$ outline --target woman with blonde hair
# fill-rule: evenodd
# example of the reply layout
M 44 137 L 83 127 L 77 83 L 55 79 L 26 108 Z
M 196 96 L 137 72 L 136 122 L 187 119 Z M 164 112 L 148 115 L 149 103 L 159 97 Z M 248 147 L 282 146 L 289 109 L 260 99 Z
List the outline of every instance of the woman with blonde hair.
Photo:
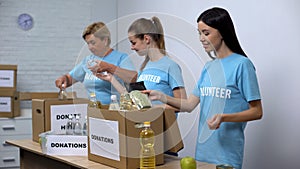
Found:
M 136 80 L 137 73 L 130 59 L 126 53 L 123 53 L 111 48 L 110 45 L 111 41 L 111 37 L 110 32 L 106 25 L 102 22 L 95 22 L 85 28 L 83 32 L 82 37 L 85 41 L 88 47 L 92 54 L 87 56 L 77 65 L 68 73 L 58 78 L 55 83 L 58 88 L 65 88 L 71 86 L 75 83 L 79 81 L 83 83 L 87 91 L 88 95 L 91 93 L 95 93 L 98 101 L 99 101 L 103 104 L 110 104 L 110 98 L 112 93 L 116 94 L 117 92 L 110 83 L 95 76 L 94 73 L 101 74 L 101 72 L 107 72 L 111 74 L 116 76 L 120 83 L 129 83 Z M 97 65 L 89 65 L 90 62 L 93 62 Z

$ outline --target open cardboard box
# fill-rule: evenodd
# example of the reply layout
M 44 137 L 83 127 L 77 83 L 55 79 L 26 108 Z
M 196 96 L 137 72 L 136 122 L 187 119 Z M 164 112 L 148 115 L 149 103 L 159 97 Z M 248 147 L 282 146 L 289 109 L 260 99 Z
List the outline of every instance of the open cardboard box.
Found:
M 89 101 L 88 99 L 80 98 L 72 99 L 60 100 L 57 98 L 45 98 L 43 99 L 33 99 L 32 102 L 32 125 L 33 129 L 32 131 L 33 137 L 32 135 L 33 141 L 34 141 L 38 142 L 39 138 L 39 134 L 48 131 L 52 130 L 51 125 L 51 119 L 55 119 L 56 120 L 54 116 L 51 112 L 51 106 L 59 106 L 57 105 L 69 107 L 73 105 L 74 106 L 80 105 L 84 104 L 87 108 L 87 105 Z M 86 108 L 84 110 L 80 110 L 80 112 L 68 112 L 70 110 L 66 110 L 67 112 L 61 112 L 62 114 L 69 113 L 77 113 L 75 114 L 81 113 L 85 113 L 86 115 Z M 67 121 L 67 118 L 63 120 Z M 65 117 L 67 116 L 63 116 L 61 117 Z M 84 116 L 82 117 L 80 118 L 84 118 Z
M 89 146 L 88 155 L 88 159 L 100 163 L 121 169 L 132 169 L 139 168 L 139 157 L 140 149 L 139 134 L 142 129 L 135 127 L 139 124 L 141 124 L 145 121 L 151 121 L 151 127 L 155 133 L 155 143 L 156 165 L 160 165 L 164 164 L 164 152 L 168 151 L 177 152 L 183 148 L 183 144 L 181 138 L 174 111 L 170 110 L 165 110 L 162 108 L 152 108 L 141 111 L 111 111 L 104 109 L 88 108 L 88 117 L 89 135 L 88 142 Z M 105 138 L 113 138 L 115 145 L 106 146 L 105 143 L 100 143 L 97 139 L 97 134 Z M 118 131 L 109 131 L 107 127 L 103 127 L 103 123 L 108 123 L 110 124 L 105 126 L 112 126 L 117 123 Z

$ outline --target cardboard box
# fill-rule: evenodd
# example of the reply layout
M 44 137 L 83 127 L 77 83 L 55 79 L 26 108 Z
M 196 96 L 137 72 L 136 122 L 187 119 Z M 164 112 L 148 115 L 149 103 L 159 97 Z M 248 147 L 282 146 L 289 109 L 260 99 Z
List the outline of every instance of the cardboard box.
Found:
M 19 92 L 19 98 L 21 101 L 24 100 L 41 99 L 48 98 L 58 98 L 58 92 Z M 77 96 L 76 92 L 68 92 L 67 95 L 67 99 L 73 99 L 77 98 Z
M 61 123 L 66 124 L 67 120 L 68 120 L 66 114 L 73 114 L 77 115 L 80 114 L 82 118 L 82 122 L 85 116 L 81 114 L 86 114 L 87 109 L 87 105 L 89 101 L 88 99 L 79 98 L 75 99 L 60 100 L 57 98 L 46 98 L 44 99 L 33 99 L 32 102 L 32 113 L 33 141 L 34 141 L 38 142 L 39 136 L 39 134 L 48 131 L 52 130 L 57 127 L 62 129 L 63 130 L 64 125 L 60 126 L 58 125 L 63 124 Z M 52 127 L 51 128 L 51 124 L 59 124 Z M 62 115 L 58 114 L 56 112 L 61 110 L 60 114 Z M 75 111 L 73 112 L 68 112 L 70 111 Z
M 0 65 L 0 89 L 12 89 L 16 90 L 17 76 L 17 65 Z
M 163 118 L 163 108 L 153 108 L 142 111 L 111 111 L 104 109 L 88 108 L 88 123 L 89 129 L 88 148 L 88 159 L 97 162 L 120 169 L 132 169 L 139 168 L 139 163 L 140 145 L 139 134 L 142 128 L 136 128 L 145 121 L 151 121 L 151 127 L 155 133 L 155 144 L 156 164 L 160 165 L 164 163 L 164 151 Z
M 11 118 L 13 117 L 20 116 L 20 106 L 19 93 L 14 89 L 0 89 L 0 117 L 7 117 Z
M 175 153 L 179 152 L 180 150 L 184 148 L 184 145 L 182 140 L 181 135 L 178 124 L 176 118 L 176 114 L 174 110 L 169 109 L 165 109 L 164 112 L 164 151 L 167 151 Z

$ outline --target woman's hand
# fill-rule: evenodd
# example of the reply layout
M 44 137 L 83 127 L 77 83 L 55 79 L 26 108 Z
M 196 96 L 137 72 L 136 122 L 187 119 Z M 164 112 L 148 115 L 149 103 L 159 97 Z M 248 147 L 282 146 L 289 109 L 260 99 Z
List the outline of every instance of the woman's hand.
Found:
M 154 90 L 145 90 L 141 92 L 147 94 L 148 94 L 149 99 L 152 100 L 159 100 L 165 103 L 167 102 L 166 95 L 161 92 Z
M 117 66 L 114 65 L 106 62 L 104 61 L 97 60 L 93 61 L 96 62 L 96 65 L 88 67 L 93 73 L 94 74 L 98 73 L 107 72 L 113 74 L 116 70 Z
M 62 76 L 57 79 L 56 79 L 55 83 L 56 87 L 62 89 L 63 87 L 62 88 L 63 84 L 65 89 L 66 88 L 68 84 L 68 82 L 67 75 L 64 75 Z
M 222 116 L 222 114 L 217 114 L 213 116 L 214 117 L 208 120 L 207 121 L 207 122 L 209 129 L 214 130 L 218 129 L 220 127 Z
M 106 73 L 102 72 L 104 73 L 94 73 L 94 76 L 98 77 L 99 79 L 104 80 L 110 82 L 112 81 L 113 77 L 114 76 L 110 73 L 104 72 Z

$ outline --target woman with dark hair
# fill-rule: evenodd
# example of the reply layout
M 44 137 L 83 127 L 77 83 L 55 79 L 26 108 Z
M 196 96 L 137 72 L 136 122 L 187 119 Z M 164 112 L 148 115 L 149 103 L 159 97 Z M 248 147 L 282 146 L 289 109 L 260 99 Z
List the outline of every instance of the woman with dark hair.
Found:
M 242 167 L 244 148 L 244 130 L 248 121 L 261 119 L 263 114 L 260 92 L 256 74 L 254 66 L 243 51 L 238 41 L 230 15 L 225 9 L 215 7 L 207 10 L 200 15 L 197 21 L 200 40 L 204 49 L 213 59 L 205 64 L 200 77 L 191 95 L 186 99 L 180 99 L 171 97 L 157 91 L 149 90 L 144 92 L 149 94 L 150 99 L 154 100 L 158 100 L 176 107 L 182 111 L 191 112 L 200 102 L 200 114 L 197 143 L 196 148 L 196 160 L 217 164 L 228 164 L 232 166 L 236 169 L 241 169 Z

